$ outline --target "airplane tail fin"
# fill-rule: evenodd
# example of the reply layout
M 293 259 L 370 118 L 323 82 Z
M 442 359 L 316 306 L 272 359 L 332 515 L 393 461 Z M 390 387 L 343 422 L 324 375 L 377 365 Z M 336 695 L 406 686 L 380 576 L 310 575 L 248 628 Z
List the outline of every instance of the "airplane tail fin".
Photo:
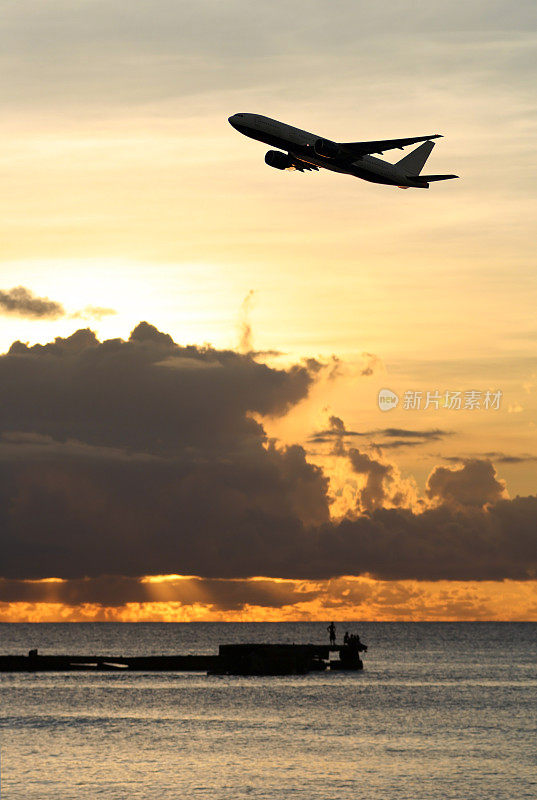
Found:
M 409 177 L 415 177 L 419 175 L 435 145 L 432 141 L 428 140 L 397 162 L 395 166 L 402 172 Z

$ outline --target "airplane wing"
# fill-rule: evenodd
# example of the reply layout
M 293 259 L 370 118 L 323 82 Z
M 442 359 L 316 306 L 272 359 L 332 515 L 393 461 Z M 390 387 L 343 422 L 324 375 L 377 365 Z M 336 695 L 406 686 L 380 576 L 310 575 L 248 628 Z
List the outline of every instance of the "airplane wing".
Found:
M 386 150 L 395 149 L 401 149 L 406 146 L 442 137 L 440 134 L 425 136 L 400 139 L 383 140 L 364 142 L 353 142 L 341 143 L 341 147 L 348 151 L 357 157 L 374 153 L 381 154 Z

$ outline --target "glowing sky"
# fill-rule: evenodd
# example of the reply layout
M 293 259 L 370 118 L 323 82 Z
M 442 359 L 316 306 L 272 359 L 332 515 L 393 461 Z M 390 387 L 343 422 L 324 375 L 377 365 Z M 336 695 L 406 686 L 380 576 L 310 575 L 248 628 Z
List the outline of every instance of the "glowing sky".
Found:
M 61 357 L 33 351 L 3 361 L 0 462 L 7 479 L 0 619 L 106 618 L 142 619 L 233 618 L 504 618 L 537 619 L 537 589 L 521 570 L 537 528 L 537 517 L 515 498 L 536 495 L 537 472 L 536 190 L 535 13 L 534 3 L 475 0 L 457 6 L 437 0 L 416 7 L 408 2 L 252 3 L 245 0 L 184 2 L 127 0 L 19 0 L 2 8 L 2 55 L 0 351 L 7 352 L 14 341 L 44 344 L 62 336 Z M 175 520 L 180 510 L 154 489 L 186 492 L 208 447 L 233 465 L 234 477 L 202 476 L 207 493 L 216 486 L 222 515 L 231 507 L 242 542 L 248 528 L 237 507 L 249 495 L 242 475 L 244 451 L 255 450 L 257 514 L 280 508 L 299 525 L 338 526 L 342 515 L 373 515 L 386 507 L 419 516 L 441 506 L 450 520 L 467 520 L 494 505 L 518 515 L 504 533 L 520 551 L 517 565 L 484 575 L 375 572 L 375 559 L 350 579 L 339 561 L 329 575 L 300 568 L 262 573 L 260 562 L 225 572 L 222 558 L 211 574 L 169 546 L 172 528 L 155 526 L 172 572 L 199 576 L 163 595 L 145 593 L 141 564 L 154 532 L 136 529 L 136 565 L 119 557 L 81 570 L 82 536 L 98 539 L 109 524 L 129 550 L 129 480 L 116 464 L 171 459 L 162 485 L 147 465 L 148 505 L 166 508 Z M 264 165 L 265 146 L 241 136 L 227 124 L 228 115 L 242 111 L 265 114 L 335 140 L 361 140 L 443 133 L 427 164 L 433 173 L 457 173 L 462 179 L 406 192 L 322 171 L 316 174 L 281 173 Z M 383 414 L 376 401 L 382 387 L 395 391 L 502 391 L 500 410 L 398 409 Z M 143 319 L 182 345 L 211 343 L 213 351 L 178 352 L 145 330 L 113 357 L 130 382 L 130 395 L 110 373 L 104 399 L 97 390 L 108 356 L 98 341 L 126 339 Z M 57 314 L 14 313 L 1 293 L 19 286 L 60 306 Z M 174 377 L 156 380 L 171 405 L 158 429 L 160 396 L 145 389 L 165 359 Z M 63 539 L 52 527 L 28 528 L 31 511 L 53 520 L 72 514 Z M 206 396 L 191 375 L 193 361 L 220 365 L 204 371 Z M 247 422 L 249 413 L 276 443 L 274 453 Z M 146 440 L 135 435 L 137 415 L 151 422 Z M 69 339 L 77 328 L 95 330 L 96 340 Z M 26 583 L 55 576 L 69 582 L 60 592 L 54 584 Z M 250 577 L 267 577 L 265 592 L 251 592 Z M 111 494 L 98 481 L 95 464 L 110 478 Z M 181 427 L 173 419 L 172 400 L 185 413 Z M 102 504 L 100 516 L 85 515 L 92 499 Z M 282 447 L 304 447 L 295 464 Z M 243 350 L 243 360 L 228 361 L 227 349 Z M 16 543 L 26 546 L 27 573 Z M 116 434 L 127 404 L 129 422 Z M 330 482 L 326 492 L 312 465 Z M 409 543 L 409 565 L 420 561 Z M 70 380 L 88 389 L 77 395 Z M 213 424 L 208 440 L 199 431 Z

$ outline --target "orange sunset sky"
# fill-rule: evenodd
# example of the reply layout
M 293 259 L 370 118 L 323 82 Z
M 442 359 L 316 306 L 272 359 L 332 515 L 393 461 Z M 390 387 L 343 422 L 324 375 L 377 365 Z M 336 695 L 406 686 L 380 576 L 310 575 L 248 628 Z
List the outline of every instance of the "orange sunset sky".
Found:
M 342 0 L 330 3 L 181 2 L 21 0 L 3 8 L 1 169 L 0 340 L 0 621 L 377 619 L 382 620 L 537 620 L 537 417 L 535 37 L 533 3 L 472 0 L 460 7 L 433 0 L 410 13 L 394 0 L 376 6 Z M 235 112 L 261 113 L 337 141 L 365 140 L 442 133 L 427 165 L 430 173 L 457 173 L 461 179 L 406 192 L 323 171 L 310 174 L 273 170 L 264 164 L 265 145 L 242 137 L 226 121 Z M 377 394 L 385 388 L 399 395 L 397 409 L 380 411 Z M 450 408 L 445 393 L 461 392 L 461 408 Z M 421 393 L 421 407 L 408 407 L 404 393 Z M 486 392 L 498 395 L 497 407 L 487 407 Z

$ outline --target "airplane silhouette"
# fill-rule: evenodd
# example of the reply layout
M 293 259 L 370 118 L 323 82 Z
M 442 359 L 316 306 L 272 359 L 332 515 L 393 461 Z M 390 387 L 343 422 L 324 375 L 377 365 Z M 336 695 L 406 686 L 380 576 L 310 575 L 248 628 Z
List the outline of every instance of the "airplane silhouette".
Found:
M 238 131 L 249 137 L 280 149 L 267 151 L 264 161 L 270 166 L 281 170 L 288 169 L 301 171 L 317 170 L 321 167 L 333 171 L 352 175 L 370 182 L 395 186 L 401 188 L 429 188 L 429 183 L 459 177 L 455 175 L 424 175 L 420 174 L 435 144 L 432 139 L 441 138 L 441 134 L 409 138 L 360 142 L 350 142 L 338 143 L 261 115 L 245 113 L 239 113 L 229 117 L 229 123 Z M 371 154 L 381 154 L 387 150 L 401 148 L 420 142 L 424 143 L 394 164 L 375 157 Z

